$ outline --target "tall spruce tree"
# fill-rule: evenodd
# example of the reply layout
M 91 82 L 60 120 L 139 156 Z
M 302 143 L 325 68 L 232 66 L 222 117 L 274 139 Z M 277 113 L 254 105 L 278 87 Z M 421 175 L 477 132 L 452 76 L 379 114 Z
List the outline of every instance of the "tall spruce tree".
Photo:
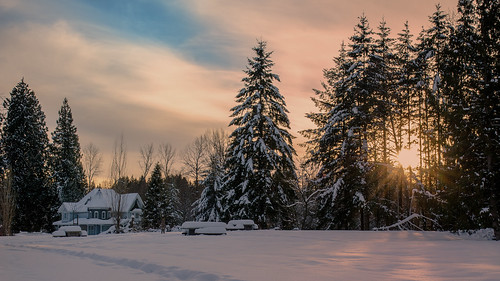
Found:
M 52 138 L 53 142 L 51 146 L 53 176 L 54 182 L 59 193 L 60 200 L 63 202 L 76 202 L 84 196 L 85 192 L 85 178 L 81 161 L 81 155 L 79 139 L 77 133 L 77 129 L 73 123 L 73 119 L 71 109 L 66 98 L 65 98 L 59 112 L 59 117 L 57 121 L 57 126 L 52 134 Z
M 491 224 L 495 232 L 496 239 L 500 241 L 500 185 L 497 183 L 500 182 L 500 61 L 500 52 L 498 46 L 500 46 L 500 2 L 493 0 L 477 0 L 477 6 L 479 38 L 481 43 L 478 49 L 479 59 L 477 62 L 477 71 L 480 76 L 476 78 L 478 82 L 478 93 L 474 98 L 472 102 L 472 107 L 471 122 L 476 125 L 473 132 L 477 135 L 477 139 L 470 145 L 474 148 L 475 156 L 483 160 L 476 169 L 476 173 L 481 175 L 481 184 L 480 189 L 485 195 L 485 200 L 488 206 L 482 210 L 491 220 Z
M 267 42 L 259 41 L 253 49 L 255 56 L 248 60 L 248 66 L 245 72 L 248 76 L 243 78 L 244 86 L 236 97 L 238 105 L 231 109 L 233 119 L 229 124 L 236 127 L 230 136 L 230 142 L 226 164 L 226 169 L 228 173 L 225 178 L 224 189 L 227 193 L 225 205 L 228 209 L 227 218 L 252 219 L 262 228 L 268 228 L 274 226 L 289 228 L 293 226 L 293 219 L 290 206 L 295 196 L 293 186 L 297 184 L 297 179 L 294 163 L 292 158 L 295 152 L 292 146 L 292 137 L 288 131 L 290 127 L 284 98 L 274 84 L 274 80 L 280 82 L 278 75 L 272 73 L 271 69 L 274 63 L 270 59 L 272 52 L 266 51 Z
M 355 28 L 355 34 L 351 37 L 348 51 L 341 50 L 339 57 L 335 59 L 336 67 L 325 72 L 326 86 L 324 91 L 315 91 L 318 95 L 316 103 L 324 114 L 311 114 L 307 115 L 315 124 L 319 125 L 318 129 L 306 131 L 305 135 L 311 137 L 311 160 L 320 166 L 317 182 L 321 191 L 318 196 L 319 204 L 318 214 L 319 227 L 326 229 L 366 229 L 369 225 L 369 208 L 370 182 L 368 177 L 372 170 L 372 165 L 369 161 L 369 147 L 370 133 L 369 128 L 373 126 L 375 117 L 372 113 L 377 104 L 376 81 L 372 75 L 373 66 L 371 59 L 373 48 L 372 31 L 364 14 Z
M 17 196 L 13 231 L 27 231 L 31 232 L 44 230 L 49 231 L 53 229 L 52 223 L 55 219 L 59 202 L 56 189 L 49 181 L 48 159 L 49 155 L 48 146 L 49 144 L 44 114 L 34 93 L 23 80 L 15 86 L 10 94 L 10 98 L 6 99 L 3 105 L 7 112 L 1 143 L 5 158 L 5 165 L 10 168 L 12 176 L 12 186 Z
M 445 192 L 439 195 L 447 202 L 441 222 L 445 228 L 454 230 L 479 228 L 481 223 L 480 216 L 481 210 L 486 207 L 480 191 L 481 179 L 484 176 L 476 172 L 484 160 L 480 158 L 471 144 L 477 142 L 477 134 L 470 133 L 477 131 L 470 114 L 475 111 L 472 103 L 478 97 L 478 81 L 474 77 L 479 77 L 477 66 L 479 55 L 477 50 L 481 49 L 479 35 L 476 31 L 478 27 L 478 19 L 476 15 L 476 9 L 471 0 L 459 1 L 458 10 L 459 14 L 457 25 L 451 34 L 449 43 L 445 49 L 444 71 L 443 76 L 443 96 L 447 104 L 447 108 L 443 117 L 448 138 L 445 154 L 446 175 Z

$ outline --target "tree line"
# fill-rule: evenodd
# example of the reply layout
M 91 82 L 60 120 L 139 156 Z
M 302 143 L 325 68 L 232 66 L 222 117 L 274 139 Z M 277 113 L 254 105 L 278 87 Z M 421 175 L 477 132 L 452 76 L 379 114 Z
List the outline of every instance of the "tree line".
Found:
M 383 19 L 375 30 L 371 28 L 365 14 L 361 16 L 352 36 L 341 45 L 333 67 L 325 70 L 322 89 L 315 90 L 313 100 L 318 111 L 306 114 L 316 127 L 299 132 L 309 139 L 305 144 L 307 154 L 296 169 L 293 159 L 294 153 L 285 102 L 274 82 L 279 82 L 279 76 L 271 72 L 272 63 L 264 41 L 254 47 L 255 57 L 249 59 L 243 88 L 236 97 L 237 106 L 231 109 L 233 119 L 230 124 L 234 129 L 229 137 L 224 159 L 212 161 L 202 195 L 195 208 L 197 218 L 203 220 L 227 220 L 233 218 L 252 218 L 262 227 L 299 227 L 305 229 L 392 229 L 455 230 L 494 227 L 496 239 L 500 239 L 500 188 L 497 183 L 500 175 L 500 140 L 499 136 L 500 116 L 499 70 L 500 14 L 498 1 L 482 0 L 460 0 L 455 18 L 451 18 L 442 11 L 439 5 L 429 19 L 429 26 L 422 29 L 415 41 L 406 22 L 396 37 L 391 37 L 391 30 Z M 417 165 L 404 166 L 396 160 L 403 150 L 416 150 Z
M 144 227 L 156 228 L 190 219 L 206 221 L 226 221 L 232 219 L 253 219 L 261 228 L 344 229 L 396 229 L 455 230 L 494 227 L 496 239 L 500 239 L 500 189 L 498 185 L 500 166 L 500 89 L 499 78 L 500 14 L 498 0 L 459 0 L 455 17 L 451 18 L 442 11 L 439 5 L 429 19 L 429 26 L 422 29 L 415 41 L 407 22 L 394 38 L 384 19 L 372 30 L 365 15 L 361 16 L 352 36 L 341 45 L 333 67 L 324 70 L 322 88 L 315 90 L 312 99 L 318 111 L 305 114 L 315 126 L 301 132 L 308 140 L 304 145 L 308 153 L 296 162 L 285 99 L 275 84 L 281 80 L 272 70 L 274 63 L 265 41 L 258 41 L 248 62 L 242 88 L 236 96 L 236 105 L 231 109 L 230 135 L 221 130 L 212 130 L 199 137 L 182 152 L 184 171 L 190 182 L 182 176 L 173 176 L 170 171 L 174 153 L 168 145 L 160 146 L 161 162 L 153 162 L 153 144 L 141 148 L 141 167 L 143 172 L 140 179 L 128 178 L 125 173 L 126 153 L 123 136 L 115 142 L 110 186 L 121 192 L 139 192 L 146 202 Z M 4 104 L 8 114 L 2 118 L 3 194 L 15 193 L 14 228 L 28 230 L 49 229 L 58 200 L 76 199 L 86 191 L 78 186 L 94 187 L 93 180 L 99 170 L 99 154 L 93 145 L 84 148 L 82 167 L 75 129 L 61 120 L 70 110 L 65 99 L 52 143 L 48 142 L 43 113 L 31 90 L 21 80 Z M 416 150 L 417 163 L 410 167 L 398 162 L 398 155 L 405 150 Z M 25 219 L 34 215 L 25 202 L 36 197 L 39 222 Z M 19 95 L 26 101 L 20 106 L 14 104 Z M 12 216 L 2 214 L 3 220 Z M 49 154 L 51 161 L 43 161 Z M 64 137 L 62 131 L 71 132 Z M 150 180 L 146 179 L 152 169 Z

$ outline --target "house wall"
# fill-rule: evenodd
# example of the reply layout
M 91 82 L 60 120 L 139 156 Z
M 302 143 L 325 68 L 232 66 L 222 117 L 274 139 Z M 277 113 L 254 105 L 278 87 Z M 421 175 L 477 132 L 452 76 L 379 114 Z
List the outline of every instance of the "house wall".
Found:
M 111 217 L 111 213 L 110 213 L 109 209 L 89 209 L 88 213 L 87 214 L 88 218 L 92 218 L 103 219 L 103 220 L 108 219 Z
M 62 213 L 61 214 L 61 218 L 62 222 L 68 222 L 73 220 L 74 218 L 75 222 L 77 218 L 79 219 L 84 218 L 88 218 L 88 213 L 86 212 L 81 212 L 77 213 L 71 212 L 64 212 Z

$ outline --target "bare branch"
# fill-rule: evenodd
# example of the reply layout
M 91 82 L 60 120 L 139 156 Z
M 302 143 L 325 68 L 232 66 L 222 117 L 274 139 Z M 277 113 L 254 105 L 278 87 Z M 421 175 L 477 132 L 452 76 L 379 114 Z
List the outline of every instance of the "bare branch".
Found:
M 159 157 L 164 171 L 163 172 L 164 176 L 166 177 L 171 174 L 171 169 L 174 162 L 174 159 L 176 154 L 176 150 L 172 148 L 172 146 L 168 143 L 162 143 L 164 144 L 160 144 L 159 151 Z
M 206 135 L 203 135 L 197 138 L 196 138 L 194 142 L 188 145 L 185 149 L 183 155 L 183 164 L 186 170 L 186 174 L 194 180 L 195 186 L 198 186 L 205 170 L 207 165 L 207 139 Z
M 102 172 L 101 168 L 102 164 L 102 155 L 97 147 L 93 143 L 89 143 L 83 150 L 83 164 L 85 173 L 87 180 L 87 187 L 89 192 L 95 188 L 94 178 L 97 176 Z
M 140 148 L 140 151 L 141 159 L 139 162 L 139 164 L 141 168 L 143 173 L 142 176 L 145 181 L 147 177 L 152 166 L 154 161 L 154 157 L 153 153 L 154 151 L 154 147 L 152 143 L 151 143 Z
M 126 157 L 126 145 L 124 141 L 124 137 L 122 133 L 119 140 L 115 140 L 113 157 L 110 172 L 110 177 L 114 185 L 116 185 L 118 181 L 125 175 L 126 166 L 127 162 Z

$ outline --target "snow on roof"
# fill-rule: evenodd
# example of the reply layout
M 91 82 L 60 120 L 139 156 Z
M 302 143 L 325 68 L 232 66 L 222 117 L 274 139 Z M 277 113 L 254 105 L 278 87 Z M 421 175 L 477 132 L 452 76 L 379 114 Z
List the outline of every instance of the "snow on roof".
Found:
M 86 195 L 78 202 L 64 202 L 59 209 L 59 212 L 63 212 L 65 211 L 69 212 L 73 211 L 80 212 L 86 212 L 90 209 L 108 209 L 112 207 L 113 202 L 116 202 L 117 198 L 120 194 L 119 194 L 112 189 L 104 189 L 98 188 L 93 190 Z M 129 193 L 127 194 L 121 194 L 122 206 L 124 211 L 130 211 L 131 209 L 136 207 L 135 204 L 137 202 L 139 208 L 143 208 L 144 204 L 138 193 Z
M 58 208 L 58 212 L 62 213 L 63 212 L 86 212 L 87 210 L 88 209 L 79 202 L 63 202 L 59 209 Z

